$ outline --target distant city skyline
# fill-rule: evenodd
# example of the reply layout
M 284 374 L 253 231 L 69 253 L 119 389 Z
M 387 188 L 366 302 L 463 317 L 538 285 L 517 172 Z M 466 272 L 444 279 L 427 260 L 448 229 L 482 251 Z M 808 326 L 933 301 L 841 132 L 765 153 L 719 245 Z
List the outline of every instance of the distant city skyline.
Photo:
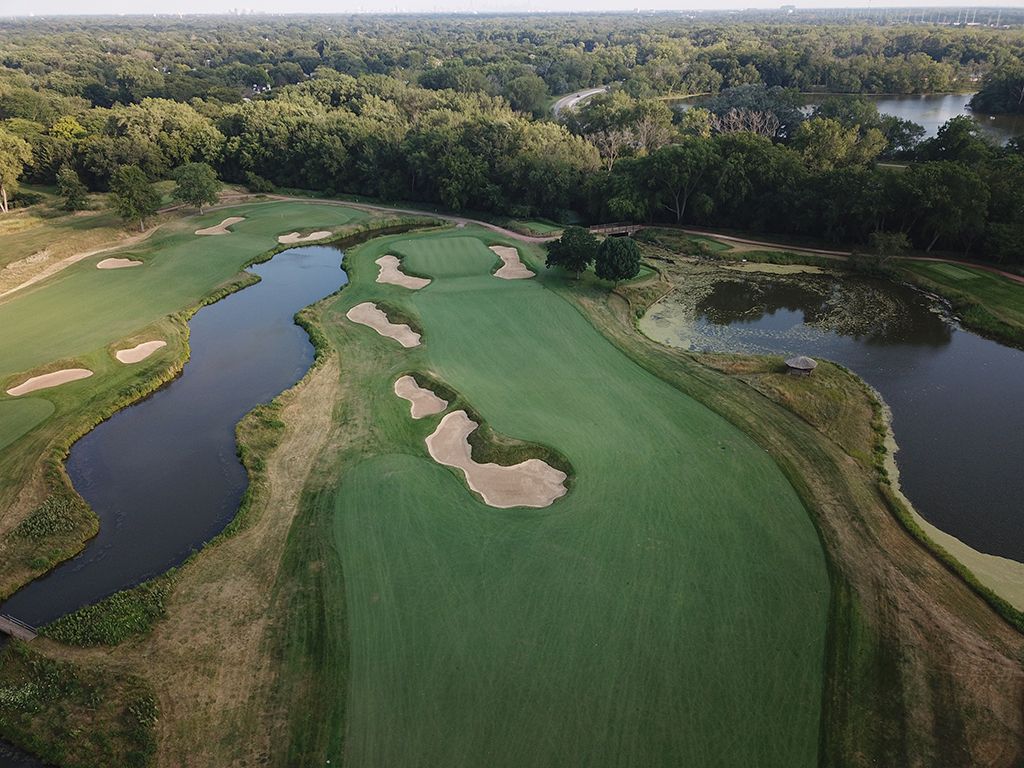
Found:
M 879 10 L 889 8 L 935 8 L 966 9 L 1000 7 L 993 5 L 978 6 L 950 0 L 912 0 L 896 3 L 873 0 L 815 0 L 811 2 L 780 2 L 776 0 L 692 0 L 688 2 L 677 0 L 646 0 L 640 3 L 631 3 L 627 0 L 567 0 L 554 5 L 548 0 L 461 0 L 440 3 L 435 0 L 357 0 L 353 3 L 334 0 L 301 0 L 284 4 L 279 0 L 160 0 L 140 4 L 139 0 L 98 0 L 86 4 L 78 0 L 35 0 L 31 4 L 0 9 L 0 16 L 86 15 L 123 14 L 137 15 L 222 14 L 234 12 L 269 14 L 336 13 L 340 14 L 359 13 L 568 13 L 631 11 L 717 11 L 751 9 L 768 10 L 790 5 L 802 10 L 847 8 Z M 1005 4 L 1004 8 L 1020 8 Z

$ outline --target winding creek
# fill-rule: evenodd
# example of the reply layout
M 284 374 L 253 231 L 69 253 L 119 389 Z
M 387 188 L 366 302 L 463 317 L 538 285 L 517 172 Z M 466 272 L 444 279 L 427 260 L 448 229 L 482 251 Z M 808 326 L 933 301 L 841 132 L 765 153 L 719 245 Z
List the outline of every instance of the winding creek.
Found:
M 308 246 L 279 253 L 272 260 L 250 268 L 262 281 L 198 311 L 190 321 L 190 358 L 180 376 L 148 398 L 115 414 L 73 445 L 66 466 L 75 488 L 90 504 L 100 519 L 100 531 L 79 555 L 19 591 L 0 606 L 0 611 L 39 626 L 169 570 L 220 532 L 235 514 L 247 485 L 247 476 L 236 453 L 235 426 L 246 413 L 292 386 L 307 372 L 315 354 L 306 332 L 293 322 L 296 312 L 336 291 L 348 279 L 340 267 L 341 252 L 331 246 Z
M 698 351 L 801 354 L 830 359 L 850 368 L 878 391 L 891 409 L 902 489 L 925 519 L 980 552 L 1024 562 L 1024 410 L 1019 406 L 1024 388 L 1024 352 L 986 339 L 961 327 L 939 300 L 907 286 L 860 278 L 819 275 L 784 276 L 761 274 L 734 276 L 724 269 L 709 273 L 693 273 L 691 286 L 656 303 L 640 322 L 645 334 L 661 342 Z

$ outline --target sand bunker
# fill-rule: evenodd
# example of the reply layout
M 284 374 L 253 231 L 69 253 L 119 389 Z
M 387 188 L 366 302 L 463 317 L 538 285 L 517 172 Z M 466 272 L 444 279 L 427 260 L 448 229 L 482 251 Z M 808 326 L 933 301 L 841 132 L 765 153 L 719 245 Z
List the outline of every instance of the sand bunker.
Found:
M 396 285 L 414 290 L 418 290 L 428 285 L 432 281 L 428 279 L 407 275 L 401 271 L 399 259 L 392 255 L 384 255 L 374 262 L 379 265 L 380 269 L 376 282 L 384 284 L 391 284 Z
M 535 276 L 535 273 L 523 265 L 520 259 L 519 254 L 516 248 L 507 246 L 490 246 L 490 250 L 496 254 L 503 261 L 503 266 L 493 274 L 497 277 L 510 280 L 530 278 Z
M 228 227 L 245 220 L 245 217 L 228 217 L 218 225 L 196 230 L 195 235 L 225 235 L 230 234 Z
M 288 234 L 279 236 L 278 240 L 280 244 L 292 244 L 322 239 L 331 236 L 333 233 L 329 231 L 317 231 L 302 237 L 298 232 L 293 232 Z
M 147 358 L 157 350 L 166 346 L 167 342 L 162 340 L 154 340 L 141 343 L 134 347 L 122 350 L 118 350 L 115 354 L 116 359 L 120 362 L 126 364 L 131 364 L 139 362 Z
M 125 258 L 106 258 L 97 263 L 96 267 L 103 270 L 110 269 L 117 269 L 128 268 L 143 265 L 142 261 Z
M 398 341 L 403 347 L 410 348 L 420 345 L 420 334 L 416 333 L 407 324 L 394 324 L 389 321 L 387 315 L 371 302 L 364 302 L 353 307 L 347 312 L 346 317 L 351 321 L 371 327 L 381 335 Z
M 447 408 L 448 402 L 438 396 L 430 390 L 419 386 L 412 376 L 406 375 L 395 381 L 394 388 L 395 394 L 411 403 L 411 415 L 413 419 L 419 419 L 442 412 Z
M 498 508 L 523 507 L 547 507 L 567 492 L 565 485 L 566 474 L 537 459 L 531 459 L 512 466 L 503 466 L 493 463 L 479 464 L 472 459 L 468 437 L 478 426 L 462 409 L 446 415 L 432 434 L 426 438 L 428 452 L 438 463 L 462 470 L 471 489 L 480 494 L 486 504 Z
M 65 369 L 30 378 L 21 384 L 6 391 L 8 395 L 18 396 L 39 390 L 54 387 L 69 382 L 87 378 L 93 375 L 92 370 L 77 368 Z

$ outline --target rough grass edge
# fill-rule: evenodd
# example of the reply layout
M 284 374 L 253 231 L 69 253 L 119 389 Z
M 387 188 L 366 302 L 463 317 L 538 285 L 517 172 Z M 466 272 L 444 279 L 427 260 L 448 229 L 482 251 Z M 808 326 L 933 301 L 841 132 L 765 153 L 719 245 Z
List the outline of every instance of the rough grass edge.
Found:
M 1024 350 L 1024 327 L 1010 323 L 996 316 L 982 303 L 966 292 L 959 291 L 947 285 L 934 281 L 907 268 L 899 269 L 899 277 L 917 288 L 938 295 L 947 301 L 965 326 L 982 336 L 998 342 Z

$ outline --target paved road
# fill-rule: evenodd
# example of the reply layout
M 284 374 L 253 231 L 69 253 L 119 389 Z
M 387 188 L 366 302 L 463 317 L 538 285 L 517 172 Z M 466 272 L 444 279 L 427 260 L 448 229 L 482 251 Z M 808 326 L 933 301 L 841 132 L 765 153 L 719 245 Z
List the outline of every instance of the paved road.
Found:
M 607 92 L 607 85 L 602 87 L 587 89 L 564 96 L 555 101 L 552 107 L 553 115 L 557 118 L 565 109 L 573 109 L 582 102 L 599 93 Z

